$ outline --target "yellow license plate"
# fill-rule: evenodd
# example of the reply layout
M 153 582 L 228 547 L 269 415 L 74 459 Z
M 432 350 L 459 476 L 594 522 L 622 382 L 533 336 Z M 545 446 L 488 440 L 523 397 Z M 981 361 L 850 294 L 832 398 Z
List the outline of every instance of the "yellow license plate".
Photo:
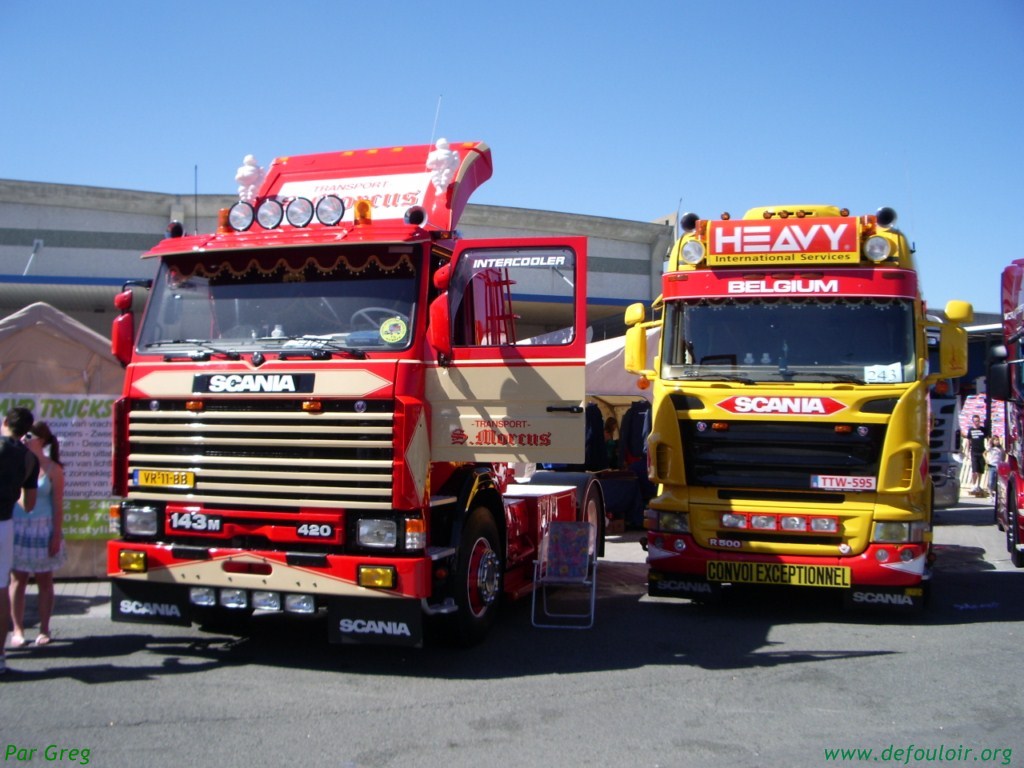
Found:
M 707 565 L 706 576 L 709 581 L 722 582 L 840 588 L 851 588 L 851 568 L 839 566 L 725 561 L 709 561 Z
M 133 471 L 133 485 L 143 487 L 176 488 L 193 488 L 195 484 L 195 473 L 190 471 L 178 471 L 138 469 Z

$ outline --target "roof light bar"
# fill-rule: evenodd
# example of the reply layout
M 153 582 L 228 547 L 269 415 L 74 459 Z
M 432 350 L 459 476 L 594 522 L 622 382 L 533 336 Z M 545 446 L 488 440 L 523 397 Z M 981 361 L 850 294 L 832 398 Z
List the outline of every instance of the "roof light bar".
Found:
M 334 226 L 338 224 L 344 216 L 346 208 L 344 203 L 341 198 L 332 194 L 321 197 L 316 204 L 315 210 L 318 221 L 327 226 Z
M 293 227 L 300 228 L 306 227 L 312 220 L 314 213 L 314 207 L 311 201 L 302 197 L 296 197 L 288 203 L 285 211 L 287 220 Z

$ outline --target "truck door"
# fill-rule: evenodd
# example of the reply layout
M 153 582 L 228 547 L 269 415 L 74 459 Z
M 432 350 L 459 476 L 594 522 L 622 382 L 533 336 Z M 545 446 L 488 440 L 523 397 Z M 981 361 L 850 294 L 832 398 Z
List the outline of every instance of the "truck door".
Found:
M 586 320 L 586 238 L 537 239 L 461 241 L 453 255 L 447 299 L 451 352 L 450 359 L 428 367 L 426 388 L 431 408 L 432 454 L 436 461 L 582 463 L 584 459 L 584 420 Z

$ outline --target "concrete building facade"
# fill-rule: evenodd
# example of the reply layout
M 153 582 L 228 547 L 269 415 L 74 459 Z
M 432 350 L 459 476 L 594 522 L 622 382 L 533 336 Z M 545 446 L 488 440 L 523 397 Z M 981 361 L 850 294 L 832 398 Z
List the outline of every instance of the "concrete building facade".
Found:
M 33 182 L 0 180 L 0 318 L 39 300 L 47 302 L 106 337 L 115 314 L 112 299 L 126 280 L 152 278 L 156 264 L 139 256 L 160 240 L 172 219 L 183 223 L 187 232 L 213 232 L 220 209 L 230 207 L 238 198 L 234 195 L 181 195 Z M 648 223 L 525 209 L 470 204 L 460 221 L 460 232 L 467 238 L 579 235 L 588 237 L 589 265 L 588 317 L 597 339 L 621 334 L 623 308 L 633 301 L 650 302 L 658 293 L 662 264 L 674 237 L 672 222 Z

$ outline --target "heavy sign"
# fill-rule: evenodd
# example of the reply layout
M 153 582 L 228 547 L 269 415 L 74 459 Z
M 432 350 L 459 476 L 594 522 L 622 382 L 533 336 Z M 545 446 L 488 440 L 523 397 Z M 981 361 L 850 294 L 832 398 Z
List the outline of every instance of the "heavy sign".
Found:
M 857 263 L 859 259 L 858 237 L 856 220 L 849 218 L 812 218 L 808 219 L 774 219 L 756 223 L 746 220 L 727 220 L 710 222 L 709 227 L 708 266 L 772 264 L 792 264 L 805 265 L 827 263 Z

